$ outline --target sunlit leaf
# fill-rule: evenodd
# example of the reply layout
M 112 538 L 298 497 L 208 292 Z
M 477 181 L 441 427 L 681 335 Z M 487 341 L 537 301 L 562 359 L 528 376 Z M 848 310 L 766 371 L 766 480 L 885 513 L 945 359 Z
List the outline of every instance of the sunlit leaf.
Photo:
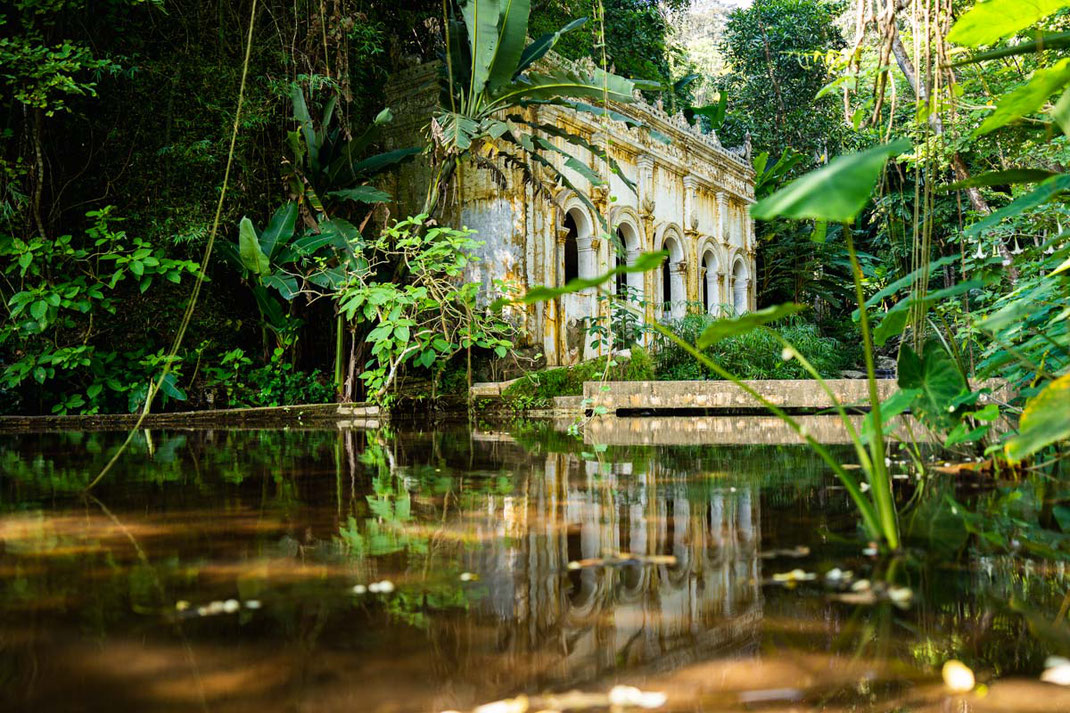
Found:
M 259 275 L 270 275 L 270 259 L 262 252 L 253 223 L 246 217 L 242 217 L 239 226 L 239 252 L 242 263 L 250 272 Z
M 992 43 L 1000 39 L 1014 34 L 1032 25 L 1041 19 L 1064 7 L 1070 6 L 1070 0 L 989 0 L 985 2 L 978 2 L 958 19 L 947 37 L 948 41 L 961 45 L 975 47 Z
M 1050 96 L 1070 82 L 1070 58 L 1064 58 L 1051 67 L 1036 70 L 1028 82 L 1000 98 L 995 109 L 975 131 L 976 137 L 985 134 L 1039 110 Z
M 966 382 L 951 357 L 938 341 L 930 340 L 924 344 L 921 356 L 905 343 L 901 346 L 898 364 L 898 384 L 901 389 L 915 389 L 921 391 L 914 402 L 916 411 L 929 423 L 940 428 L 950 428 L 955 420 L 948 409 L 956 397 L 967 389 Z
M 499 309 L 505 305 L 514 303 L 523 304 L 530 304 L 548 301 L 563 295 L 575 293 L 592 287 L 596 287 L 612 279 L 618 274 L 647 272 L 658 268 L 668 257 L 667 251 L 661 251 L 640 254 L 631 265 L 620 265 L 601 275 L 589 278 L 575 278 L 562 287 L 535 286 L 529 289 L 526 294 L 516 299 L 502 298 L 492 304 L 492 309 Z
M 1070 374 L 1066 374 L 1051 382 L 1039 393 L 1027 401 L 1019 423 L 1019 434 L 1005 443 L 1005 453 L 1010 461 L 1019 461 L 1055 443 L 1070 439 Z
M 909 150 L 910 142 L 905 138 L 861 152 L 837 157 L 825 166 L 801 177 L 751 207 L 751 216 L 763 220 L 778 218 L 811 219 L 838 222 L 852 222 L 869 200 L 874 187 L 889 157 Z
M 805 305 L 793 303 L 785 303 L 746 313 L 738 317 L 727 319 L 719 319 L 712 322 L 702 333 L 695 344 L 697 348 L 704 349 L 726 338 L 746 333 L 760 326 L 799 312 L 805 309 Z

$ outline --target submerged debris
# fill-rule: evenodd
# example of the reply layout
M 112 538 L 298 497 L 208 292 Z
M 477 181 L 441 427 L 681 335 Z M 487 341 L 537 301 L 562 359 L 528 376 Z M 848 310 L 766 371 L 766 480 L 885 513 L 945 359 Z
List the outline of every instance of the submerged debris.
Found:
M 522 695 L 481 705 L 474 709 L 473 713 L 526 713 L 533 711 L 564 713 L 566 711 L 580 711 L 605 708 L 619 709 L 654 709 L 662 707 L 668 698 L 663 692 L 645 691 L 633 686 L 616 685 L 607 693 L 592 693 L 577 691 L 534 697 Z M 459 713 L 458 711 L 448 710 L 440 713 Z
M 569 562 L 567 566 L 569 570 L 576 570 L 591 567 L 605 567 L 647 564 L 648 565 L 659 565 L 676 566 L 678 561 L 676 557 L 671 555 L 648 555 L 624 552 L 618 552 L 599 558 L 588 558 Z
M 790 549 L 779 549 L 769 550 L 761 552 L 759 556 L 764 559 L 771 559 L 779 557 L 790 557 L 799 558 L 809 556 L 811 552 L 811 548 L 801 545 Z

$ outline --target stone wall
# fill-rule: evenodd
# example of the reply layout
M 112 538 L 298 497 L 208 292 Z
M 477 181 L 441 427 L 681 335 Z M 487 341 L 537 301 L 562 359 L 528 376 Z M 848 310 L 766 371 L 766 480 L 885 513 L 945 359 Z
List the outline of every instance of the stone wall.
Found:
M 633 261 L 640 253 L 667 249 L 671 258 L 661 271 L 626 276 L 629 291 L 643 306 L 647 320 L 677 318 L 690 310 L 718 313 L 727 305 L 736 312 L 754 308 L 755 248 L 753 222 L 746 211 L 753 200 L 754 173 L 749 162 L 749 148 L 726 149 L 713 134 L 702 134 L 684 121 L 640 100 L 632 104 L 615 104 L 610 108 L 643 123 L 641 128 L 556 106 L 531 107 L 521 112 L 528 121 L 556 125 L 605 148 L 637 188 L 633 192 L 602 160 L 557 138 L 546 137 L 600 174 L 606 184 L 592 187 L 580 174 L 564 166 L 565 156 L 553 155 L 552 160 L 589 199 L 610 228 L 607 234 L 596 214 L 574 192 L 554 183 L 545 168 L 532 168 L 534 179 L 492 154 L 480 158 L 491 170 L 468 162 L 460 168 L 455 191 L 442 211 L 444 220 L 476 230 L 483 244 L 479 263 L 472 268 L 468 278 L 482 282 L 487 299 L 499 296 L 501 282 L 521 292 L 534 285 L 563 285 L 570 276 L 565 267 L 574 264 L 580 277 L 602 274 L 622 259 Z M 597 355 L 597 349 L 586 340 L 584 322 L 607 311 L 593 290 L 513 310 L 509 315 L 524 335 L 520 342 L 541 350 L 549 365 L 568 364 Z M 437 65 L 423 65 L 396 74 L 389 83 L 386 100 L 396 117 L 391 139 L 395 147 L 421 144 L 437 99 Z M 387 187 L 395 197 L 392 218 L 417 213 L 424 204 L 431 168 L 419 160 L 402 167 Z

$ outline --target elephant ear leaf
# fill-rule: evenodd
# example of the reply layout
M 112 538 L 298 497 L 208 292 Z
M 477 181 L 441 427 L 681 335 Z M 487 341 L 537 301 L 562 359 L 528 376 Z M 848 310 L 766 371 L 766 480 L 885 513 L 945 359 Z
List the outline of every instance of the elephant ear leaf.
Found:
M 901 346 L 898 364 L 898 385 L 903 391 L 915 390 L 919 392 L 912 404 L 918 415 L 932 426 L 942 429 L 950 429 L 958 419 L 953 412 L 955 399 L 967 390 L 967 384 L 951 357 L 938 341 L 929 341 L 924 346 L 920 355 L 907 344 Z
M 242 263 L 246 269 L 259 276 L 269 275 L 271 271 L 269 258 L 262 251 L 253 224 L 247 217 L 243 217 L 239 226 L 239 253 Z

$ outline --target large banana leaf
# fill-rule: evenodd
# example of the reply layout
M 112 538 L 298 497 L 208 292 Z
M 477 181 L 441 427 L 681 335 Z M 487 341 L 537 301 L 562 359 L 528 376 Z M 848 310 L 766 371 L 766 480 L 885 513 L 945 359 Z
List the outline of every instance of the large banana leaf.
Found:
M 498 28 L 501 12 L 502 0 L 467 0 L 460 10 L 468 33 L 468 42 L 471 65 L 470 85 L 466 88 L 470 97 L 474 97 L 483 92 L 490 76 L 498 45 Z
M 269 275 L 271 271 L 269 257 L 262 252 L 253 223 L 246 217 L 242 217 L 239 226 L 239 254 L 243 265 L 252 273 L 259 276 Z
M 525 48 L 530 10 L 530 0 L 501 0 L 497 44 L 486 88 L 488 92 L 493 92 L 512 79 L 516 67 Z
M 563 139 L 569 143 L 584 148 L 607 163 L 613 173 L 618 176 L 625 185 L 634 192 L 637 190 L 635 184 L 625 173 L 617 161 L 610 156 L 599 146 L 590 142 L 582 136 L 550 124 L 526 121 L 521 115 L 509 115 L 509 120 L 516 124 L 530 126 L 548 135 Z
M 260 249 L 269 259 L 275 256 L 280 248 L 286 245 L 293 236 L 298 212 L 296 203 L 288 202 L 274 212 L 267 226 L 260 235 L 259 240 Z
M 635 85 L 631 80 L 596 69 L 588 74 L 569 69 L 560 69 L 542 73 L 533 73 L 520 76 L 512 82 L 502 87 L 492 95 L 489 109 L 509 107 L 525 100 L 549 100 L 561 98 L 581 98 L 629 103 L 633 100 L 632 92 Z
M 586 22 L 588 18 L 584 17 L 571 21 L 558 31 L 545 34 L 535 40 L 525 48 L 520 58 L 512 78 L 517 77 L 524 72 L 535 62 L 542 58 L 552 49 L 565 33 L 569 32 L 581 26 Z

